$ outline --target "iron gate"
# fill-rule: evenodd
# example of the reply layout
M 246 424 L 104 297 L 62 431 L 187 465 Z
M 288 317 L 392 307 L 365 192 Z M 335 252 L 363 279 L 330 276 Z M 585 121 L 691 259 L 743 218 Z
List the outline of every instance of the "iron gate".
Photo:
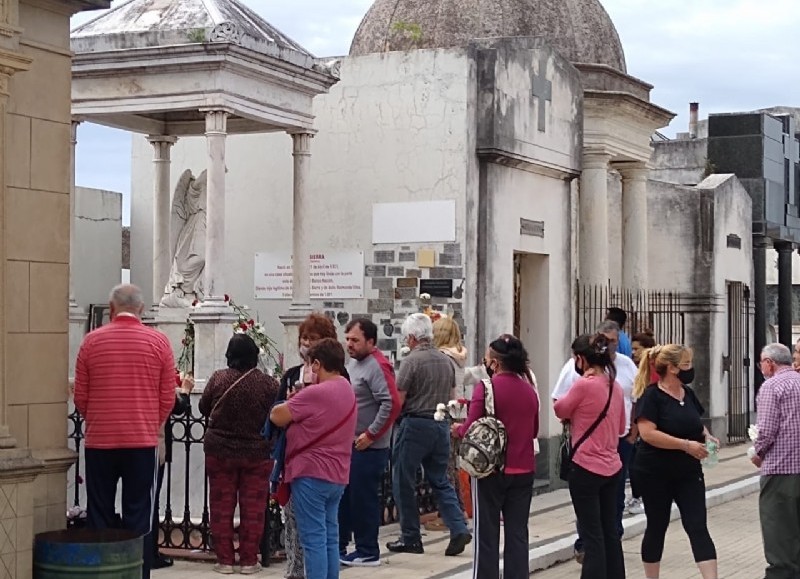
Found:
M 725 368 L 728 373 L 728 442 L 741 442 L 747 440 L 751 414 L 751 398 L 750 375 L 751 368 L 750 349 L 750 288 L 741 282 L 730 282 L 728 286 L 727 306 L 728 312 L 728 355 L 725 359 Z

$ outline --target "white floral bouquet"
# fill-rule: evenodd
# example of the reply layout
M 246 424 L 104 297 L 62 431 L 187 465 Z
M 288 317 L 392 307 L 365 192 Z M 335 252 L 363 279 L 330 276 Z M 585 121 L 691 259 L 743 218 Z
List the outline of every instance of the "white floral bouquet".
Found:
M 437 406 L 434 415 L 434 419 L 437 421 L 443 421 L 447 419 L 451 419 L 460 414 L 461 410 L 467 405 L 467 399 L 455 399 L 449 401 L 447 405 L 440 403 Z
M 759 431 L 757 425 L 750 425 L 748 429 L 748 436 L 752 442 L 756 442 L 758 438 Z M 754 446 L 751 446 L 747 451 L 748 459 L 752 460 L 756 454 L 756 450 Z

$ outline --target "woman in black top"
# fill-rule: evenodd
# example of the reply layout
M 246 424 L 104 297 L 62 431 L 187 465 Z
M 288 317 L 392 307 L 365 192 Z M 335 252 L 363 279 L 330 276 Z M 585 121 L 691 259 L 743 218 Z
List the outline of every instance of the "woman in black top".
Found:
M 635 417 L 641 439 L 637 448 L 634 469 L 644 504 L 647 526 L 642 543 L 642 557 L 646 579 L 658 579 L 666 532 L 669 525 L 672 502 L 676 503 L 680 512 L 683 526 L 689 537 L 693 554 L 703 579 L 717 579 L 717 559 L 715 547 L 708 531 L 705 498 L 705 488 L 701 460 L 707 457 L 706 440 L 715 440 L 700 420 L 705 411 L 691 388 L 684 385 L 691 378 L 681 371 L 682 363 L 692 352 L 682 345 L 655 346 L 642 357 L 641 364 L 649 366 L 652 359 L 659 381 L 649 386 L 637 403 Z

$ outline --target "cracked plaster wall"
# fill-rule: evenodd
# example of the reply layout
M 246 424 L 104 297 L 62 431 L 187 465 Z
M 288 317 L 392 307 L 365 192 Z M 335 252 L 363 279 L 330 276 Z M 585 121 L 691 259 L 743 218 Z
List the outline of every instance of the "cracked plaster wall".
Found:
M 122 197 L 120 193 L 76 186 L 76 213 L 75 228 L 76 256 L 74 286 L 76 300 L 81 307 L 87 308 L 92 304 L 107 304 L 110 289 L 115 285 L 120 283 L 122 262 Z

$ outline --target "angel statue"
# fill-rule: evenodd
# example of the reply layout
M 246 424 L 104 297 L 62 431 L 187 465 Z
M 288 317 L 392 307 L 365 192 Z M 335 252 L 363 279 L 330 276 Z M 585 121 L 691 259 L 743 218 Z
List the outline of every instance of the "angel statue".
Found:
M 165 288 L 165 294 L 161 301 L 161 306 L 171 308 L 190 307 L 194 301 L 203 299 L 203 273 L 205 265 L 206 223 L 206 203 L 207 199 L 206 170 L 196 179 L 191 170 L 187 169 L 181 176 L 176 187 L 173 198 L 170 226 L 170 247 L 173 258 L 169 279 Z

